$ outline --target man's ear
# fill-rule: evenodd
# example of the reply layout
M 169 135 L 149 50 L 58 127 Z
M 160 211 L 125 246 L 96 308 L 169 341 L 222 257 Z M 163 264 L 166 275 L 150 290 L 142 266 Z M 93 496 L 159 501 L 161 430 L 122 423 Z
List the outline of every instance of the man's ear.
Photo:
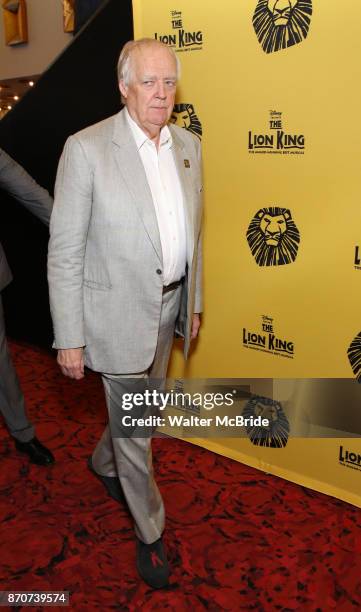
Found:
M 119 81 L 119 88 L 122 95 L 126 100 L 127 97 L 127 93 L 128 89 L 124 82 L 123 78 L 122 80 Z

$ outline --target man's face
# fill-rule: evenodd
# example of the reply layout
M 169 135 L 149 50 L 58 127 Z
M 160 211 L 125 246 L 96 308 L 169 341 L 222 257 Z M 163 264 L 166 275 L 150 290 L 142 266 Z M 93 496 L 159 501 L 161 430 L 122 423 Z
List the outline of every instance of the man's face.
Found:
M 131 56 L 131 65 L 132 69 L 130 82 L 127 87 L 122 80 L 119 84 L 120 90 L 126 101 L 127 108 L 131 116 L 149 137 L 153 138 L 157 136 L 161 128 L 167 123 L 173 110 L 176 88 L 176 62 L 167 49 L 160 46 L 136 48 Z

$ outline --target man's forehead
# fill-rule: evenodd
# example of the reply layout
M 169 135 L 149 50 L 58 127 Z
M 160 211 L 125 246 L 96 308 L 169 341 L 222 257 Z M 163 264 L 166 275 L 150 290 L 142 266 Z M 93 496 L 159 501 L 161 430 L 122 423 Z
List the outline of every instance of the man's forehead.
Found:
M 160 46 L 159 47 L 154 45 L 148 47 L 135 49 L 132 57 L 133 65 L 137 72 L 147 73 L 152 72 L 160 68 L 166 67 L 168 71 L 176 73 L 176 63 L 175 59 L 167 49 Z

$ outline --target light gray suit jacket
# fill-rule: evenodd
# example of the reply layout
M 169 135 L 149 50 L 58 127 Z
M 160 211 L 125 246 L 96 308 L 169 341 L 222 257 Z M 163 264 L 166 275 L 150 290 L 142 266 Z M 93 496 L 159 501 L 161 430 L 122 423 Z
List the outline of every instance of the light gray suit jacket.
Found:
M 157 343 L 163 284 L 161 243 L 153 201 L 142 162 L 124 112 L 118 114 L 79 132 L 67 140 L 59 165 L 55 191 L 55 202 L 51 219 L 48 264 L 50 303 L 54 329 L 54 348 L 84 347 L 85 364 L 93 370 L 109 373 L 133 373 L 146 370 L 152 363 Z M 200 143 L 198 139 L 182 128 L 170 125 L 173 141 L 173 151 L 184 195 L 187 239 L 187 275 L 182 290 L 182 303 L 176 331 L 185 337 L 184 353 L 187 357 L 193 313 L 201 311 L 201 167 Z
M 49 226 L 49 223 L 53 202 L 48 192 L 35 182 L 29 174 L 14 160 L 7 154 L 4 150 L 0 149 L 0 189 L 2 189 L 11 195 L 44 223 Z M 0 244 L 0 291 L 13 279 L 6 258 L 2 245 Z

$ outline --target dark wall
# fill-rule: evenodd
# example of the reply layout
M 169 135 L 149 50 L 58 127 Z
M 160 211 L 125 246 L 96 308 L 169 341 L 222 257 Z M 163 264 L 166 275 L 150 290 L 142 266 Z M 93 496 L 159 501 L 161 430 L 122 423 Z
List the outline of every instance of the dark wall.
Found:
M 0 146 L 22 165 L 42 185 L 53 193 L 57 164 L 66 138 L 71 134 L 120 110 L 120 102 L 116 76 L 116 64 L 121 49 L 125 42 L 133 37 L 131 0 L 107 0 L 85 27 L 42 76 L 36 85 L 0 123 Z M 8 335 L 45 346 L 51 346 L 52 336 L 46 277 L 46 260 L 48 236 L 47 229 L 5 193 L 0 190 L 0 237 L 14 275 L 14 281 L 3 293 Z
M 102 4 L 106 1 L 104 0 L 75 0 L 74 6 L 75 8 L 75 24 L 74 33 L 77 33 L 87 22 L 93 15 L 100 6 Z

